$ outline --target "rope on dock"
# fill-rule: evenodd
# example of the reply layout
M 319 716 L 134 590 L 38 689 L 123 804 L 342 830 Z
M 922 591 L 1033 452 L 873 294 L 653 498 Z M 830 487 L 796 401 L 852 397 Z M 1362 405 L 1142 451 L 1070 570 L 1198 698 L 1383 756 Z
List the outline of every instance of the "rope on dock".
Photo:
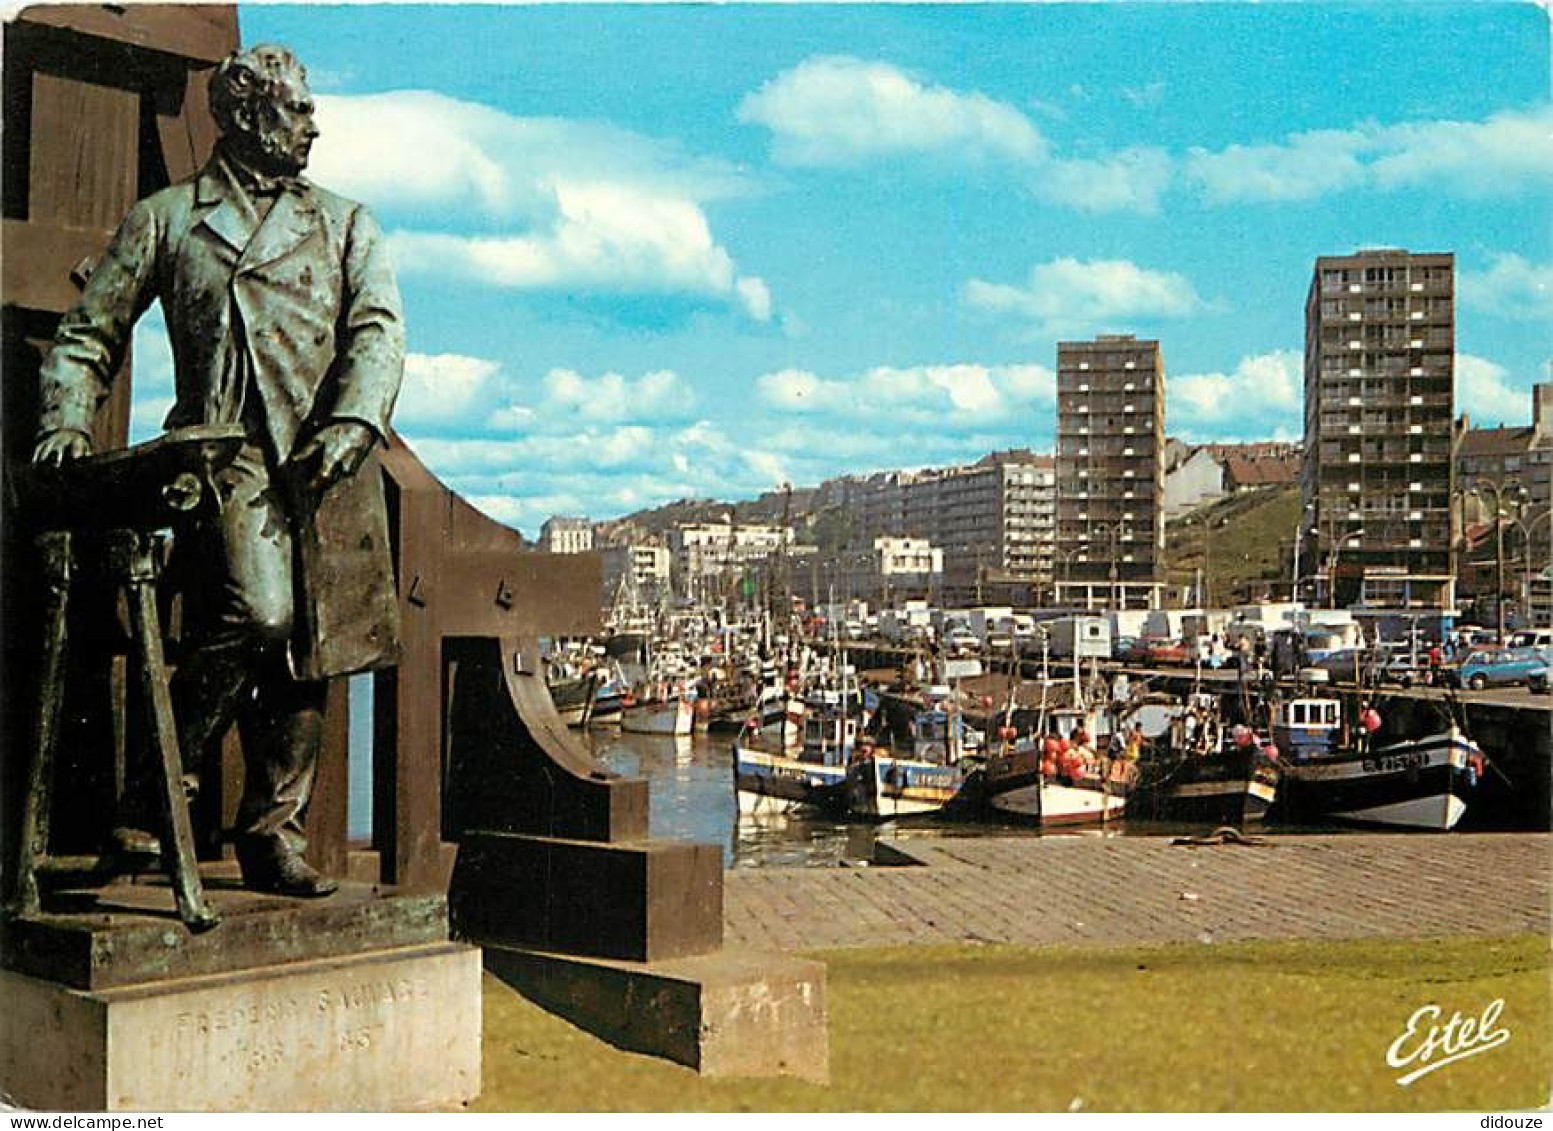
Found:
M 1171 839 L 1170 845 L 1194 847 L 1233 844 L 1251 847 L 1267 846 L 1267 842 L 1263 837 L 1247 836 L 1238 829 L 1228 826 L 1221 826 L 1210 833 L 1191 836 L 1180 836 Z

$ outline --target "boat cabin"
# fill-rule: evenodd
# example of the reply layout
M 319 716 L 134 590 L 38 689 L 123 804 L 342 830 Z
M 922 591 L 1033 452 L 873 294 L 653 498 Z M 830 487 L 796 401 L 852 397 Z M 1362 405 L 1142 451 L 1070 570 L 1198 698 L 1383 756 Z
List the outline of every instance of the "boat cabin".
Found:
M 1274 741 L 1280 750 L 1297 761 L 1330 752 L 1336 745 L 1342 720 L 1340 703 L 1337 699 L 1321 697 L 1292 699 L 1282 705 L 1274 726 Z

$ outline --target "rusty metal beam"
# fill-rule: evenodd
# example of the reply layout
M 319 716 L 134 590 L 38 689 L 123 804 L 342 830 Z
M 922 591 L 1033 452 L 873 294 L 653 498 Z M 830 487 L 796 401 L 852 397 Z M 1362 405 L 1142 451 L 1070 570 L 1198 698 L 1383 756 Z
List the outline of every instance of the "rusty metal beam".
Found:
M 240 38 L 236 5 L 196 4 L 136 4 L 116 5 L 37 5 L 21 9 L 15 18 L 20 22 L 50 27 L 209 63 L 218 62 L 238 46 Z

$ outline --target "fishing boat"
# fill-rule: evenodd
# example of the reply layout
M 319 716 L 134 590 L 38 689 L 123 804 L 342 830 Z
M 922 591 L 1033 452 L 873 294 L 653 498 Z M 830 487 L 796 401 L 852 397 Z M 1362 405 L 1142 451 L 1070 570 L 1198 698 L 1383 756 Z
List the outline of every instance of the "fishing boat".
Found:
M 1275 800 L 1279 779 L 1279 754 L 1271 738 L 1244 725 L 1225 727 L 1217 694 L 1196 694 L 1176 713 L 1162 742 L 1155 744 L 1142 762 L 1131 796 L 1132 813 L 1162 820 L 1240 827 L 1263 820 Z
M 582 724 L 592 702 L 598 679 L 596 673 L 591 672 L 578 676 L 563 676 L 551 678 L 547 684 L 557 713 L 566 726 L 578 726 Z
M 1149 803 L 1138 798 L 1134 808 L 1160 820 L 1238 827 L 1263 820 L 1274 802 L 1279 784 L 1279 765 L 1263 745 L 1253 742 L 1242 748 L 1227 747 L 1206 755 L 1181 757 L 1171 768 L 1167 778 L 1156 790 L 1148 791 Z
M 1454 723 L 1432 734 L 1393 741 L 1378 741 L 1379 719 L 1368 728 L 1361 722 L 1355 737 L 1343 721 L 1341 703 L 1336 697 L 1314 695 L 1288 700 L 1277 711 L 1273 737 L 1282 759 L 1277 816 L 1287 822 L 1306 823 L 1336 820 L 1437 831 L 1450 831 L 1464 815 L 1486 762 L 1480 747 Z
M 860 751 L 847 772 L 847 803 L 850 813 L 861 818 L 882 820 L 937 812 L 958 801 L 972 771 L 980 769 L 981 733 L 966 724 L 958 708 L 958 696 L 945 686 L 929 688 L 927 705 L 912 718 L 910 748 L 897 751 L 880 747 Z
M 1015 745 L 1002 772 L 994 776 L 989 767 L 988 802 L 994 810 L 1013 817 L 1037 821 L 1044 826 L 1063 826 L 1105 822 L 1124 816 L 1128 802 L 1128 766 L 1124 761 L 1101 759 L 1091 747 L 1051 736 L 1040 739 L 1031 735 Z M 1009 782 L 1013 777 L 1024 779 L 1019 784 Z
M 611 676 L 598 685 L 594 693 L 592 708 L 585 717 L 586 723 L 620 723 L 624 704 L 629 697 L 630 685 L 617 674 Z
M 688 735 L 692 733 L 694 718 L 694 699 L 692 695 L 660 686 L 651 696 L 627 701 L 623 704 L 621 712 L 621 730 L 628 733 L 670 735 Z
M 1122 759 L 1101 758 L 1100 726 L 1108 716 L 1098 707 L 1085 705 L 1085 695 L 1076 691 L 1073 704 L 1048 710 L 1045 704 L 1047 683 L 1042 685 L 1042 703 L 1034 733 L 1016 738 L 1007 724 L 1000 732 L 1004 747 L 987 762 L 983 791 L 986 804 L 1002 815 L 1047 826 L 1062 826 L 1104 822 L 1124 815 L 1132 765 Z
M 957 763 L 943 763 L 893 755 L 884 747 L 860 753 L 846 773 L 847 808 L 851 814 L 860 818 L 884 820 L 939 811 L 955 800 L 966 781 L 966 770 Z
M 868 748 L 862 736 L 871 717 L 867 697 L 860 693 L 852 695 L 818 692 L 807 703 L 789 695 L 781 712 L 765 724 L 754 715 L 732 745 L 735 788 L 740 813 L 753 815 L 782 814 L 804 806 L 840 811 L 846 804 L 847 765 L 858 751 Z

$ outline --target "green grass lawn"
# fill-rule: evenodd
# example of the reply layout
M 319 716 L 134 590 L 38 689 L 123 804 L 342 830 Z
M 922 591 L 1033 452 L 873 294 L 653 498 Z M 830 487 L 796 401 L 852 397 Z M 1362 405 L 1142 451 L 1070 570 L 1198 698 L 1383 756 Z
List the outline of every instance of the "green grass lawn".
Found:
M 483 1110 L 1064 1110 L 1227 1111 L 1516 1109 L 1547 1104 L 1552 1054 L 1548 942 L 1539 936 L 1496 939 L 1259 943 L 1077 950 L 971 946 L 844 950 L 815 954 L 827 963 L 831 1084 L 822 1086 L 790 1080 L 705 1080 L 685 1068 L 618 1050 L 545 1013 L 489 974 L 485 980 Z M 1417 1008 L 1430 1003 L 1475 1016 L 1495 997 L 1506 1002 L 1498 1024 L 1513 1034 L 1507 1044 L 1440 1069 L 1403 1088 L 1385 1053 Z
M 1205 590 L 1219 607 L 1247 595 L 1256 596 L 1268 588 L 1281 598 L 1287 597 L 1288 566 L 1279 556 L 1293 545 L 1294 528 L 1302 510 L 1299 489 L 1293 486 L 1259 489 L 1233 495 L 1168 522 L 1166 529 L 1166 566 L 1170 581 L 1177 585 L 1193 584 L 1198 569 L 1205 570 Z M 1313 548 L 1307 541 L 1302 574 L 1314 571 Z

